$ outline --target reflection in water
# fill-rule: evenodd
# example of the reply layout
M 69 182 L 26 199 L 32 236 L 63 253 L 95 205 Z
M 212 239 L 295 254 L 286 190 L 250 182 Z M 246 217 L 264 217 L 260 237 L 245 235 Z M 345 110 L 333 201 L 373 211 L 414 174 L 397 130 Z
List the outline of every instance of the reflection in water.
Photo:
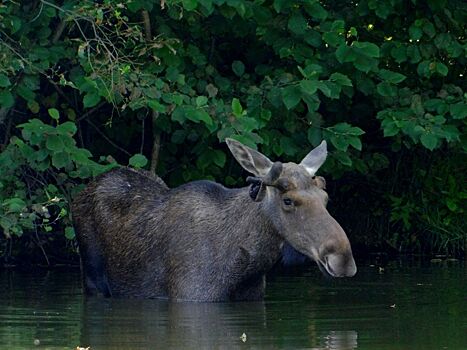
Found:
M 243 303 L 229 304 L 207 303 L 170 303 L 166 301 L 148 300 L 105 300 L 90 297 L 84 304 L 82 321 L 81 340 L 81 345 L 91 345 L 96 348 L 109 347 L 117 347 L 137 349 L 146 347 L 155 348 L 215 348 L 230 347 L 242 344 L 241 335 L 246 332 L 248 339 L 260 339 L 262 334 L 266 331 L 265 308 L 263 303 Z
M 351 350 L 357 348 L 357 341 L 358 335 L 356 331 L 331 331 L 327 337 L 325 349 L 334 350 Z
M 313 313 L 300 321 L 307 327 L 300 327 L 299 330 L 306 328 L 314 330 L 307 336 L 295 335 L 293 329 L 289 334 L 296 337 L 287 340 L 286 344 L 281 344 L 286 337 L 287 323 L 281 329 L 277 329 L 281 322 L 276 313 L 277 305 L 269 305 L 273 314 L 269 315 L 268 305 L 262 302 L 252 303 L 171 303 L 166 301 L 148 300 L 129 300 L 89 298 L 84 303 L 81 325 L 81 334 L 80 345 L 98 348 L 165 349 L 177 348 L 194 349 L 228 349 L 246 346 L 274 349 L 285 346 L 335 350 L 349 350 L 357 348 L 357 333 L 353 331 L 332 331 L 325 333 L 318 331 Z M 288 314 L 284 311 L 283 316 Z
M 381 350 L 436 349 L 467 350 L 467 306 L 465 302 L 466 268 L 460 264 L 448 268 L 441 266 L 425 268 L 387 268 L 385 274 L 380 274 L 377 269 L 361 268 L 355 278 L 343 280 L 324 280 L 314 269 L 303 273 L 278 276 L 270 279 L 265 302 L 253 303 L 174 303 L 160 300 L 137 300 L 86 298 L 82 296 L 79 271 L 21 273 L 14 271 L 0 270 L 0 349 L 74 349 L 78 346 L 91 346 L 92 350 L 131 349 L 306 349 L 325 350 L 376 349 Z

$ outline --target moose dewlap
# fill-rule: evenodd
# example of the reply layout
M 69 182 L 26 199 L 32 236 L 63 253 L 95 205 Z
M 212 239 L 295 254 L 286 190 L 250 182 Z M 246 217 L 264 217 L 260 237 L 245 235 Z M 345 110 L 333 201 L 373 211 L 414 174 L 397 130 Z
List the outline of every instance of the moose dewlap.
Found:
M 286 242 L 303 254 L 315 260 L 323 273 L 336 277 L 352 276 L 357 272 L 348 238 L 341 227 L 326 209 L 327 198 L 324 179 L 314 175 L 328 155 L 324 141 L 307 155 L 300 164 L 273 162 L 262 154 L 232 139 L 227 139 L 227 145 L 239 164 L 254 176 L 248 178 L 251 187 L 229 189 L 210 181 L 194 181 L 170 190 L 161 179 L 146 172 L 120 168 L 99 176 L 75 199 L 72 210 L 82 262 L 83 282 L 86 293 L 120 297 L 168 298 L 174 300 L 217 301 L 262 299 L 265 291 L 265 274 L 281 256 L 281 247 Z

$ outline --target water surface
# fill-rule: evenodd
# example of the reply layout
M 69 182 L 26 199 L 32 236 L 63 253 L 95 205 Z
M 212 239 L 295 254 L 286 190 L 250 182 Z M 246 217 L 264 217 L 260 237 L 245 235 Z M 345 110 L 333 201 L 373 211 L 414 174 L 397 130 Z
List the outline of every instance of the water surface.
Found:
M 90 346 L 92 350 L 125 349 L 351 349 L 467 349 L 467 269 L 463 262 L 444 263 L 416 267 L 395 263 L 382 270 L 374 266 L 359 267 L 359 272 L 354 278 L 333 280 L 323 278 L 314 266 L 297 272 L 286 271 L 268 279 L 267 296 L 264 302 L 222 303 L 174 303 L 158 300 L 136 300 L 83 298 L 78 270 L 21 272 L 12 270 L 0 270 L 0 349 L 73 349 Z

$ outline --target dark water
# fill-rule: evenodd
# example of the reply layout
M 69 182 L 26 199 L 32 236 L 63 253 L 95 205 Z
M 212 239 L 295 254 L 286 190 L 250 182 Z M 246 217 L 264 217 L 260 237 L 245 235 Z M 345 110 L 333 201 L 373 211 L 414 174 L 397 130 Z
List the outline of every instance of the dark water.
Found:
M 394 263 L 381 271 L 376 267 L 361 267 L 355 278 L 342 280 L 328 280 L 320 276 L 314 267 L 299 273 L 284 273 L 269 279 L 266 301 L 258 303 L 233 303 L 215 304 L 193 303 L 174 303 L 152 300 L 114 300 L 82 297 L 78 270 L 28 273 L 0 270 L 0 349 L 73 349 L 90 346 L 92 350 L 107 349 L 247 349 L 462 349 L 467 350 L 467 269 L 463 262 L 445 263 L 414 267 Z

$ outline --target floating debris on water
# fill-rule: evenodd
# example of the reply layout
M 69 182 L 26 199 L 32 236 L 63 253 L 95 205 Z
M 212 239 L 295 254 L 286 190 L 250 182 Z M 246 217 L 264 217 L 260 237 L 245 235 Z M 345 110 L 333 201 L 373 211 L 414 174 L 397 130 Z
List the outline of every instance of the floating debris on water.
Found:
M 243 333 L 240 338 L 242 341 L 242 342 L 246 342 L 247 340 L 247 335 L 244 333 Z

